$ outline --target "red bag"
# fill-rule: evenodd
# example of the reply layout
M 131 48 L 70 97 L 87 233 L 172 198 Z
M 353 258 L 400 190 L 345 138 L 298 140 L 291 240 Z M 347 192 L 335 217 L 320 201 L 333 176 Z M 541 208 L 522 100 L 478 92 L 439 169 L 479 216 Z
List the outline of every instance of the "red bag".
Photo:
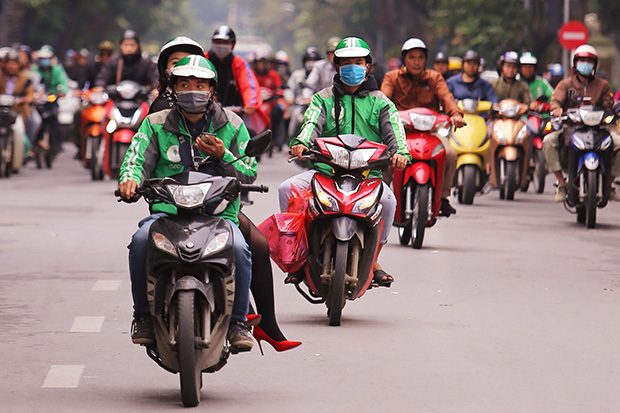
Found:
M 287 212 L 292 213 L 306 214 L 309 206 L 309 200 L 312 196 L 312 192 L 310 188 L 304 189 L 299 188 L 296 184 L 291 184 L 291 196 L 288 203 Z
M 272 259 L 282 271 L 287 273 L 294 272 L 302 268 L 305 264 L 309 255 L 305 223 L 306 217 L 305 213 L 287 213 L 275 213 L 258 225 L 258 229 L 263 233 L 269 242 L 270 254 Z

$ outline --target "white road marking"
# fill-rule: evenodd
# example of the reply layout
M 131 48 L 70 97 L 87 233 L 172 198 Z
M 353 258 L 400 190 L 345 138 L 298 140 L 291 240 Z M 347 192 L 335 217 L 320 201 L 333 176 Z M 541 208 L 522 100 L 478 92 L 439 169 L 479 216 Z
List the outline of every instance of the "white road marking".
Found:
M 85 365 L 52 365 L 41 388 L 77 388 L 79 383 L 80 378 L 84 369 Z
M 71 332 L 82 332 L 80 333 L 100 332 L 104 321 L 105 317 L 101 316 L 79 316 L 74 318 L 74 322 L 70 331 Z
M 121 280 L 99 280 L 97 281 L 96 281 L 91 290 L 92 291 L 116 291 L 120 288 Z

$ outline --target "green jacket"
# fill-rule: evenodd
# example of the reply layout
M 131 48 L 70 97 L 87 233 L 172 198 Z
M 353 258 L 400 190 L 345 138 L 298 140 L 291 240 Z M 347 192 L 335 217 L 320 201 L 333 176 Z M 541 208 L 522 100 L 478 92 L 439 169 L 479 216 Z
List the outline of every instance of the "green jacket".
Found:
M 61 65 L 55 65 L 51 66 L 49 70 L 43 71 L 37 66 L 35 64 L 32 69 L 37 72 L 41 77 L 41 82 L 45 87 L 47 92 L 56 94 L 60 93 L 65 94 L 68 92 L 68 78 L 65 71 Z
M 354 134 L 362 136 L 373 142 L 382 143 L 388 146 L 388 151 L 390 155 L 398 153 L 412 160 L 407 148 L 405 131 L 395 105 L 379 90 L 373 77 L 367 79 L 353 95 L 347 93 L 337 75 L 333 86 L 324 89 L 314 95 L 304 115 L 304 122 L 299 136 L 293 139 L 289 145 L 293 146 L 299 144 L 309 147 L 316 137 L 333 137 L 339 134 Z M 338 128 L 335 121 L 335 106 L 337 101 L 340 106 L 340 119 Z M 331 169 L 323 164 L 316 164 L 316 169 L 320 170 L 325 173 L 331 173 Z M 372 171 L 373 176 L 380 176 L 379 171 Z
M 184 171 L 185 168 L 179 154 L 179 135 L 184 135 L 186 140 L 193 143 L 193 139 L 185 129 L 181 115 L 176 106 L 171 109 L 165 109 L 147 116 L 134 136 L 121 166 L 119 181 L 135 180 L 139 184 L 145 179 L 167 177 Z M 215 103 L 213 107 L 213 119 L 208 130 L 222 140 L 226 150 L 222 160 L 226 162 L 231 162 L 244 155 L 246 146 L 249 140 L 249 133 L 244 123 L 237 115 Z M 244 158 L 225 167 L 225 175 L 234 176 L 243 183 L 250 183 L 254 181 L 256 176 L 256 162 L 254 158 Z M 238 224 L 239 199 L 235 199 L 217 216 L 229 219 Z M 176 207 L 165 204 L 154 204 L 151 211 L 176 214 Z M 204 158 L 210 156 L 202 152 L 198 152 Z
M 553 93 L 553 87 L 543 78 L 539 76 L 536 76 L 533 81 L 529 82 L 526 81 L 530 89 L 533 99 L 536 99 L 542 95 L 547 96 L 549 102 L 551 101 L 551 97 Z

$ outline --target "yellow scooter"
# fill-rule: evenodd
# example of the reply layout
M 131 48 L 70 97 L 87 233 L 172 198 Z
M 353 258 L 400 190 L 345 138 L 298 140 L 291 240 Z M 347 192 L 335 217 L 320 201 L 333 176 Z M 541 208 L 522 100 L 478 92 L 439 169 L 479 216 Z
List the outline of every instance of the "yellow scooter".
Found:
M 465 126 L 454 130 L 450 138 L 450 144 L 455 149 L 457 156 L 457 161 L 454 186 L 456 187 L 458 202 L 464 204 L 473 204 L 475 193 L 481 191 L 488 179 L 487 170 L 487 164 L 490 147 L 490 143 L 488 138 L 486 121 L 480 114 L 491 111 L 492 103 L 488 101 L 479 101 L 475 99 L 466 99 L 458 101 L 458 105 L 464 112 Z

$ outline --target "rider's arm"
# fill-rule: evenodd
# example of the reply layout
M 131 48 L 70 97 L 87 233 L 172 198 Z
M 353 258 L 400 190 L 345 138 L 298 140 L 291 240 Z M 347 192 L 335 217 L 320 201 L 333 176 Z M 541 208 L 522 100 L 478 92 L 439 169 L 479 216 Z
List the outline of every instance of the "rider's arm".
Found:
M 314 95 L 307 110 L 304 114 L 304 121 L 299 135 L 291 140 L 290 145 L 292 147 L 300 144 L 309 147 L 311 142 L 316 138 L 321 136 L 326 120 L 327 111 L 326 111 L 323 98 L 321 95 L 323 91 Z
M 117 64 L 118 66 L 118 58 L 111 58 L 102 66 L 98 74 L 97 74 L 94 86 L 99 87 L 104 87 L 110 84 L 113 84 L 115 79 Z
M 151 173 L 155 168 L 159 159 L 159 143 L 150 121 L 151 116 L 161 116 L 162 111 L 146 117 L 140 127 L 132 139 L 120 169 L 119 183 L 132 180 L 139 184 L 145 179 L 148 179 Z
M 571 82 L 571 78 L 567 78 L 559 82 L 552 94 L 550 104 L 550 109 L 554 116 L 559 116 L 563 110 L 567 96 L 567 92 Z
M 485 80 L 481 79 L 482 80 L 483 80 L 482 88 L 483 92 L 483 96 L 481 96 L 481 100 L 489 101 L 494 104 L 499 102 L 499 100 L 497 96 L 491 83 Z
M 224 144 L 225 150 L 224 154 L 222 158 L 223 163 L 221 165 L 225 175 L 236 177 L 241 183 L 250 184 L 256 180 L 257 170 L 257 164 L 255 158 L 251 157 L 245 157 L 245 149 L 250 138 L 246 125 L 242 121 L 236 114 L 226 111 L 230 122 L 217 132 L 220 135 Z
M 452 117 L 458 115 L 462 116 L 463 112 L 459 109 L 454 97 L 448 88 L 444 79 L 439 73 L 435 72 L 437 74 L 433 76 L 433 81 L 435 92 L 436 97 L 441 103 L 446 113 L 447 114 Z
M 398 71 L 391 71 L 386 73 L 381 84 L 380 90 L 388 99 L 393 100 L 393 97 L 395 80 L 397 77 Z
M 405 131 L 397 109 L 393 102 L 386 97 L 381 92 L 377 98 L 382 100 L 382 104 L 379 115 L 379 126 L 382 142 L 388 146 L 388 150 L 390 154 L 398 154 L 403 156 L 410 161 L 411 157 L 408 150 Z
M 260 92 L 260 86 L 254 73 L 249 66 L 247 62 L 238 56 L 235 56 L 232 63 L 233 75 L 237 83 L 243 103 L 243 107 L 250 107 L 257 108 L 261 106 L 263 102 Z
M 53 72 L 53 84 L 55 89 L 52 93 L 59 93 L 63 95 L 66 95 L 68 91 L 68 77 L 63 67 L 59 65 L 56 65 L 52 67 Z

